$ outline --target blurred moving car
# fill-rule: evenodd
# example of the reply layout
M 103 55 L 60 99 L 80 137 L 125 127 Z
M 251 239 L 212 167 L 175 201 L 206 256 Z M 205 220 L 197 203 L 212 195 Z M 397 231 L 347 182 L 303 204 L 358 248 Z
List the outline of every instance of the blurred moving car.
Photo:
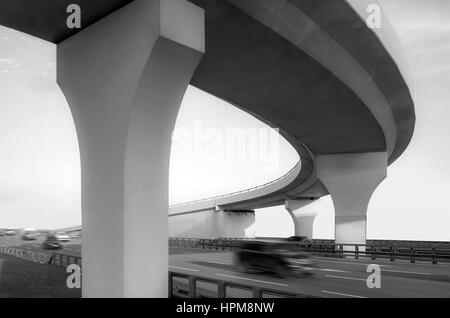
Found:
M 241 271 L 248 272 L 268 272 L 282 277 L 297 276 L 309 276 L 314 274 L 314 270 L 317 266 L 316 261 L 307 253 L 300 251 L 288 243 L 280 241 L 275 242 L 259 241 L 241 241 L 234 250 L 234 256 L 235 264 L 239 267 Z
M 63 242 L 69 242 L 71 239 L 70 235 L 65 232 L 58 232 L 55 234 L 54 235 L 58 241 Z
M 24 229 L 21 236 L 22 240 L 28 241 L 35 240 L 38 238 L 39 238 L 40 234 L 36 229 Z
M 55 234 L 51 233 L 49 233 L 46 238 L 46 239 L 42 244 L 42 248 L 48 250 L 53 250 L 62 249 L 63 246 L 62 245 L 58 239 L 57 239 Z
M 15 236 L 16 234 L 16 230 L 12 229 L 5 229 L 5 235 L 8 236 Z
M 81 238 L 81 231 L 74 231 L 76 232 L 71 232 L 70 235 L 71 239 L 72 238 L 78 239 Z
M 291 242 L 301 242 L 306 241 L 309 239 L 305 236 L 291 236 L 287 238 L 286 241 Z

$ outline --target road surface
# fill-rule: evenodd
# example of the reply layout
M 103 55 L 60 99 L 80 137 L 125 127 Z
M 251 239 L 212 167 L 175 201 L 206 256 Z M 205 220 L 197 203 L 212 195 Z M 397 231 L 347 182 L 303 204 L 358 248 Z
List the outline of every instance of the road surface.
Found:
M 366 260 L 344 259 L 316 257 L 319 266 L 313 277 L 301 278 L 282 278 L 266 274 L 251 274 L 240 272 L 233 263 L 232 252 L 210 253 L 198 253 L 194 250 L 184 251 L 170 256 L 170 270 L 176 272 L 204 277 L 219 280 L 219 279 L 289 292 L 300 293 L 313 296 L 326 297 L 365 298 L 394 297 L 450 297 L 450 264 L 439 264 L 435 265 L 423 263 L 410 264 L 404 261 L 392 262 L 388 260 Z M 365 272 L 369 264 L 378 264 L 381 269 L 381 288 L 369 289 L 366 283 L 367 278 L 371 273 Z M 247 297 L 252 294 L 248 291 L 243 297 Z
M 227 281 L 289 292 L 300 293 L 313 296 L 328 297 L 362 298 L 383 297 L 439 297 L 450 298 L 450 264 L 410 263 L 406 261 L 398 261 L 392 262 L 382 259 L 374 261 L 367 259 L 340 259 L 328 257 L 316 257 L 319 266 L 315 271 L 314 277 L 300 278 L 293 277 L 283 278 L 264 273 L 256 274 L 242 273 L 233 263 L 232 252 L 211 252 L 199 249 L 170 248 L 169 269 L 174 272 Z M 24 249 L 51 255 L 54 251 L 43 250 L 40 245 L 44 240 L 44 235 L 35 241 L 22 241 L 20 236 L 2 236 L 0 240 L 0 245 Z M 367 278 L 371 274 L 366 271 L 369 264 L 378 264 L 381 269 L 381 288 L 368 289 L 366 282 Z M 71 241 L 63 244 L 63 249 L 56 251 L 68 255 L 81 256 L 81 239 L 72 239 Z M 251 291 L 231 291 L 229 293 L 236 297 L 251 297 Z M 214 291 L 216 286 L 200 283 L 199 289 Z M 175 283 L 182 287 L 187 284 L 179 279 L 175 279 Z

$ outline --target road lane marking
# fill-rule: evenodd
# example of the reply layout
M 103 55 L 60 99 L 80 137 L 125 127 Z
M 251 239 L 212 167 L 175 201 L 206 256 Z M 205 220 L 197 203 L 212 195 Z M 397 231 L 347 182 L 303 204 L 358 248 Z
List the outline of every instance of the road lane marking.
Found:
M 356 278 L 351 277 L 339 276 L 329 275 L 325 275 L 326 277 L 335 278 L 345 279 L 352 280 L 366 281 L 366 279 Z
M 205 261 L 205 262 L 214 264 L 227 265 L 232 265 L 234 264 L 221 262 L 209 261 Z
M 272 282 L 260 280 L 253 279 L 242 277 L 235 276 L 223 274 L 217 274 L 215 275 L 220 276 L 232 278 L 245 280 L 257 282 L 263 283 L 276 285 L 281 286 L 288 287 L 288 285 L 279 283 Z
M 430 266 L 435 267 L 439 267 L 450 268 L 450 265 L 437 264 L 433 264 Z M 427 266 L 429 264 L 415 263 L 416 266 L 419 265 Z
M 342 264 L 359 265 L 363 265 L 365 266 L 374 264 L 376 263 L 367 263 L 351 262 L 347 262 L 333 261 L 320 259 L 321 262 L 326 262 L 331 263 Z M 377 264 L 380 266 L 387 267 L 394 267 L 391 265 Z
M 393 270 L 382 270 L 382 272 L 386 272 L 401 273 L 411 274 L 424 275 L 431 275 L 430 273 L 418 272 L 405 271 Z
M 358 298 L 367 298 L 369 297 L 354 295 L 341 293 L 329 291 L 323 290 L 320 292 L 325 293 L 337 295 L 349 297 Z
M 443 267 L 445 267 L 450 268 L 450 265 L 440 264 L 430 264 L 429 261 L 423 261 L 412 263 L 410 261 L 406 260 L 397 260 L 393 262 L 388 259 L 384 258 L 377 258 L 375 261 L 378 263 L 388 263 L 392 264 L 393 263 L 397 265 L 403 265 L 422 266 Z M 330 259 L 330 257 L 319 257 L 317 256 L 316 258 L 321 260 Z M 395 267 L 391 265 L 379 264 L 380 266 L 391 267 Z M 347 264 L 365 264 L 363 263 L 358 263 L 355 261 L 354 263 L 350 263 L 350 262 Z M 360 258 L 360 260 L 370 260 L 370 258 Z M 335 262 L 338 263 L 342 263 L 340 262 Z
M 339 270 L 334 269 L 318 268 L 319 271 L 332 272 L 346 273 L 350 273 L 349 271 Z
M 172 268 L 184 270 L 197 272 L 200 270 L 186 268 L 180 267 L 169 265 L 170 268 Z
M 327 258 L 327 259 L 319 257 L 315 257 L 321 262 L 324 262 L 340 264 L 361 265 L 365 265 L 365 266 L 373 264 L 376 264 L 382 267 L 394 267 L 403 265 L 412 266 L 425 266 L 429 267 L 430 266 L 435 267 L 439 267 L 450 268 L 450 265 L 440 264 L 417 263 L 403 262 L 399 262 L 395 263 L 396 265 L 397 266 L 392 265 L 382 264 L 379 263 L 383 263 L 388 262 L 392 264 L 389 260 L 377 259 L 372 263 L 368 264 L 370 263 L 352 262 L 348 262 L 332 261 Z

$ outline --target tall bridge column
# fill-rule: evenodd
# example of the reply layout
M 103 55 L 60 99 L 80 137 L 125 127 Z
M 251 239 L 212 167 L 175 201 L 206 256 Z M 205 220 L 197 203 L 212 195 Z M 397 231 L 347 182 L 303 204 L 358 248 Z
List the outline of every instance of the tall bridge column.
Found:
M 80 148 L 81 168 L 83 240 L 82 253 L 82 297 L 167 297 L 168 249 L 168 181 L 171 137 L 179 107 L 192 75 L 203 55 L 204 47 L 204 14 L 202 9 L 185 0 L 137 0 L 124 7 L 62 42 L 57 46 L 58 82 L 66 97 L 74 118 Z
M 303 236 L 313 240 L 313 224 L 316 216 L 318 212 L 316 209 L 317 207 L 312 203 L 317 200 L 305 199 L 297 199 L 293 200 L 289 199 L 285 201 L 285 207 L 293 219 L 295 236 Z
M 387 168 L 387 154 L 384 152 L 375 152 L 373 153 L 341 154 L 333 155 L 321 155 L 317 156 L 317 176 L 328 190 L 333 201 L 335 212 L 335 238 L 336 244 L 366 244 L 366 215 L 369 201 L 373 193 L 377 187 L 386 176 Z

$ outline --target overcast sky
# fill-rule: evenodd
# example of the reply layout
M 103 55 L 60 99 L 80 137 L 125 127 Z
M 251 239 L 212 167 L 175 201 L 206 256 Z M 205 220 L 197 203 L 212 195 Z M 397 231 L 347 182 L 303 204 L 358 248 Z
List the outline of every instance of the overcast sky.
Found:
M 55 46 L 51 44 L 0 26 L 0 227 L 31 227 L 54 228 L 81 224 L 79 166 L 78 149 L 73 122 L 65 99 L 55 82 Z M 416 95 L 416 124 L 414 137 L 408 149 L 388 170 L 388 177 L 375 192 L 369 205 L 368 220 L 368 238 L 439 240 L 450 240 L 450 211 L 448 199 L 450 192 L 450 108 L 448 104 L 450 97 L 450 0 L 379 0 L 399 36 L 413 76 Z M 190 86 L 183 102 L 178 119 L 171 156 L 170 203 L 183 202 L 251 187 L 274 179 L 287 172 L 298 161 L 298 156 L 289 144 L 281 138 L 274 138 L 269 128 L 249 115 L 225 103 Z M 256 235 L 292 235 L 294 225 L 282 206 L 258 211 Z M 332 204 L 330 198 L 323 198 L 314 227 L 317 239 L 334 237 Z M 240 133 L 243 128 L 247 137 L 257 134 L 258 146 L 229 144 L 226 153 L 234 153 L 230 158 L 216 149 L 219 144 Z M 201 148 L 209 151 L 199 151 L 192 140 L 202 132 Z M 240 158 L 240 154 L 257 151 L 257 158 Z

